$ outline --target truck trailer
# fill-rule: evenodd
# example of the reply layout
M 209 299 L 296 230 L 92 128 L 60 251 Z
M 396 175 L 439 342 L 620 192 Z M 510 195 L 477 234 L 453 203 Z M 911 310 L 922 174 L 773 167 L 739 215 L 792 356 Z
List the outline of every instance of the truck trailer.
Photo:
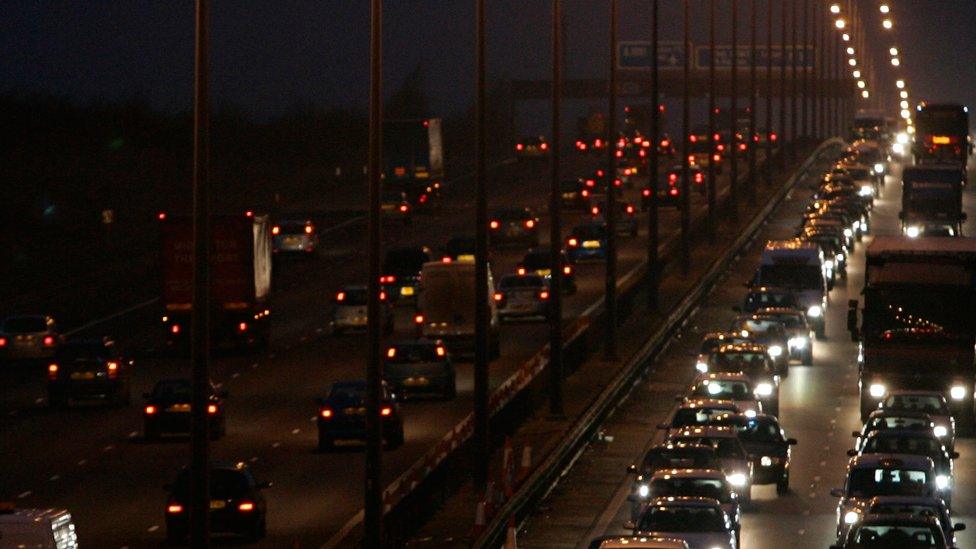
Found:
M 965 182 L 965 173 L 957 166 L 935 166 L 906 167 L 903 172 L 902 201 L 902 209 L 899 215 L 902 225 L 903 234 L 913 238 L 921 236 L 960 236 L 967 215 L 963 210 L 963 189 Z

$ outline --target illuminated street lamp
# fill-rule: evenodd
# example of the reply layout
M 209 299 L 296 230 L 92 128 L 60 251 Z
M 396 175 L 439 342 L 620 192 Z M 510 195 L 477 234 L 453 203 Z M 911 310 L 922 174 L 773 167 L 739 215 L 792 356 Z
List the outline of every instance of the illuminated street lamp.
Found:
M 845 29 L 846 27 L 846 22 L 844 19 L 840 18 L 835 21 L 835 27 L 838 29 Z
M 848 62 L 850 66 L 857 66 L 857 62 L 855 58 L 850 58 Z
M 899 52 L 898 48 L 894 47 L 893 47 L 889 49 L 889 52 L 891 56 L 896 56 L 900 53 Z
M 859 80 L 857 83 L 858 88 L 861 89 L 865 89 L 866 87 L 866 82 L 863 80 Z
M 896 87 L 899 89 L 904 89 L 905 87 L 905 81 L 900 79 L 896 81 Z
M 847 33 L 843 33 L 842 36 L 842 40 L 845 42 L 849 42 L 851 38 L 849 34 Z
M 895 57 L 891 59 L 891 64 L 896 67 L 900 66 L 900 62 L 899 58 Z
M 835 15 L 840 13 L 841 9 L 839 5 L 835 3 L 830 6 L 830 12 Z
M 849 55 L 854 55 L 855 53 L 855 51 L 853 47 L 849 47 L 845 50 L 848 54 Z
M 870 97 L 870 94 L 868 90 L 863 90 L 861 93 L 862 98 L 867 99 Z
M 854 70 L 852 74 L 853 78 L 860 79 L 862 74 L 860 70 Z
M 888 14 L 890 11 L 890 7 L 886 4 L 881 4 L 880 8 L 879 8 L 881 13 L 884 14 Z
M 890 18 L 889 20 L 887 18 L 883 20 L 882 25 L 886 30 L 889 30 L 893 28 L 893 23 Z
M 902 118 L 907 120 L 911 118 L 911 114 L 910 110 L 906 109 L 902 109 L 901 114 Z
M 909 96 L 907 91 L 903 90 L 900 93 L 900 97 L 903 99 L 908 99 Z
M 900 107 L 903 109 L 908 109 L 909 107 L 909 102 L 906 100 L 902 100 L 900 103 Z

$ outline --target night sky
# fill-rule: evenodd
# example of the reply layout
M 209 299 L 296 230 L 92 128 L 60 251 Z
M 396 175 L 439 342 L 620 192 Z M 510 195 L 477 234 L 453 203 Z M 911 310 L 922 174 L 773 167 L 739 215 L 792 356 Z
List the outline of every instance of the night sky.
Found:
M 5 0 L 2 7 L 3 32 L 0 36 L 0 89 L 22 92 L 41 91 L 83 100 L 145 97 L 156 107 L 170 112 L 190 109 L 193 45 L 193 1 L 128 0 L 124 2 L 92 2 Z M 214 104 L 234 106 L 257 118 L 273 116 L 299 104 L 365 108 L 367 93 L 368 2 L 364 0 L 212 1 L 212 56 Z M 902 49 L 903 69 L 914 99 L 976 103 L 976 0 L 893 0 L 894 32 L 883 33 L 876 18 L 870 36 L 881 54 L 893 44 Z M 387 0 L 385 9 L 388 92 L 415 66 L 422 65 L 434 109 L 443 115 L 468 106 L 473 92 L 473 0 Z M 488 0 L 490 74 L 515 78 L 545 78 L 549 70 L 549 0 Z M 568 77 L 595 77 L 606 73 L 607 1 L 565 0 Z M 620 39 L 647 39 L 649 0 L 621 0 Z M 680 40 L 679 1 L 663 0 L 663 40 Z M 693 0 L 696 39 L 704 38 L 706 1 Z M 862 7 L 876 17 L 878 1 L 861 0 Z M 740 1 L 743 23 L 748 12 L 749 0 Z M 728 16 L 719 38 L 727 42 Z M 729 0 L 719 0 L 727 14 Z M 894 73 L 882 84 L 892 86 Z

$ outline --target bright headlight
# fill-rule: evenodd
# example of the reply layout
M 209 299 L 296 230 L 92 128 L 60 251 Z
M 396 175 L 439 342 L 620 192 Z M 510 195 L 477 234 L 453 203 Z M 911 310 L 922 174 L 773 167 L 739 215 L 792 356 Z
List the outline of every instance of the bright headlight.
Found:
M 814 318 L 819 318 L 823 313 L 822 307 L 818 305 L 814 305 L 807 309 L 807 316 Z
M 695 366 L 696 370 L 702 373 L 707 373 L 709 369 L 708 364 L 702 361 L 697 361 Z
M 874 190 L 872 186 L 865 185 L 860 187 L 859 192 L 858 191 L 859 196 L 866 197 L 874 195 Z
M 708 388 L 707 390 L 710 395 L 716 395 L 722 392 L 722 387 L 718 386 L 720 385 L 711 384 L 707 386 Z
M 773 392 L 773 388 L 772 384 L 763 382 L 765 383 L 760 383 L 756 386 L 755 390 L 755 394 L 759 396 L 770 396 Z
M 948 433 L 948 429 L 944 426 L 940 425 L 936 425 L 933 430 L 936 437 L 941 438 L 946 437 Z
M 860 230 L 862 226 L 862 224 L 860 220 L 855 220 L 853 224 L 854 230 Z
M 789 343 L 788 343 L 791 348 L 798 349 L 805 349 L 808 343 L 807 338 L 803 337 L 794 337 L 789 339 Z
M 733 473 L 727 476 L 727 480 L 732 486 L 741 488 L 746 485 L 747 478 L 745 474 L 741 473 Z
M 904 145 L 909 143 L 909 137 L 907 133 L 905 132 L 901 132 L 897 134 L 896 138 L 896 142 L 899 144 Z
M 649 495 L 649 486 L 645 484 L 643 484 L 638 487 L 638 496 L 642 498 L 647 498 Z
M 875 398 L 879 398 L 883 397 L 886 393 L 886 388 L 884 385 L 877 383 L 870 385 L 869 390 L 870 395 Z
M 831 270 L 834 268 L 834 264 L 832 260 L 825 260 L 824 265 L 824 266 L 827 270 Z
M 853 230 L 850 228 L 845 228 L 844 231 L 844 235 L 849 238 L 853 236 Z
M 773 462 L 772 458 L 768 456 L 763 456 L 760 460 L 760 465 L 763 467 L 771 467 L 773 463 Z
M 944 475 L 936 475 L 936 485 L 939 490 L 946 490 L 949 486 L 950 482 L 948 476 Z
M 744 338 L 748 338 L 749 336 L 750 335 L 748 330 L 741 330 L 740 335 Z
M 967 391 L 965 387 L 960 385 L 955 385 L 950 390 L 950 395 L 953 400 L 963 400 L 967 395 Z
M 742 413 L 748 418 L 755 418 L 757 414 L 755 410 L 749 409 Z
M 771 357 L 776 358 L 782 355 L 783 351 L 782 347 L 778 345 L 771 345 L 767 351 Z
M 879 174 L 883 174 L 885 170 L 885 166 L 881 163 L 876 163 L 873 168 L 874 168 L 875 173 Z
M 909 238 L 916 238 L 920 236 L 920 228 L 916 226 L 908 226 L 905 232 Z
M 895 154 L 899 155 L 903 155 L 905 150 L 904 145 L 900 143 L 895 143 L 892 147 L 892 152 Z
M 843 253 L 839 253 L 835 255 L 835 257 L 839 263 L 843 263 L 845 261 L 845 257 Z
M 844 520 L 845 524 L 853 524 L 859 521 L 861 515 L 855 511 L 848 511 L 844 516 Z

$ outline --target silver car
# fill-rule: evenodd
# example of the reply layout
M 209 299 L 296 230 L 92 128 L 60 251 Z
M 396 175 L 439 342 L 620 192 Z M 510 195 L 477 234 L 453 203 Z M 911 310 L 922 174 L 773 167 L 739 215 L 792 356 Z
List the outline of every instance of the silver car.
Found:
M 365 331 L 367 327 L 367 300 L 368 295 L 366 286 L 345 286 L 337 293 L 333 301 L 332 319 L 330 324 L 334 335 L 341 335 L 348 331 Z M 394 328 L 394 315 L 392 307 L 383 290 L 380 297 L 382 315 L 381 324 L 386 334 L 392 333 Z
M 736 549 L 737 545 L 734 526 L 731 519 L 725 512 L 718 501 L 712 498 L 688 497 L 667 497 L 652 500 L 645 509 L 634 531 L 634 535 L 658 536 L 681 539 L 688 543 L 689 547 L 708 549 Z
M 722 464 L 722 469 L 725 474 L 726 478 L 738 495 L 742 503 L 751 503 L 751 489 L 753 481 L 753 468 L 752 463 L 742 445 L 737 431 L 733 427 L 719 426 L 697 426 L 680 431 L 670 438 L 669 442 L 678 443 L 708 444 L 714 447 Z
M 517 318 L 533 318 L 547 320 L 550 314 L 550 288 L 546 277 L 534 274 L 524 275 L 506 275 L 501 278 L 493 298 L 498 307 L 499 316 L 503 320 L 509 320 Z
M 307 255 L 311 255 L 315 253 L 318 247 L 319 238 L 315 231 L 314 224 L 309 220 L 290 219 L 281 221 L 272 227 L 272 251 L 277 254 L 287 253 Z
M 690 390 L 690 398 L 695 399 L 712 399 L 732 402 L 739 411 L 749 417 L 754 417 L 763 411 L 750 378 L 742 372 L 716 372 L 705 374 L 698 374 Z
M 38 360 L 50 358 L 55 354 L 63 339 L 53 318 L 46 315 L 21 315 L 6 317 L 0 326 L 0 359 L 7 360 Z

